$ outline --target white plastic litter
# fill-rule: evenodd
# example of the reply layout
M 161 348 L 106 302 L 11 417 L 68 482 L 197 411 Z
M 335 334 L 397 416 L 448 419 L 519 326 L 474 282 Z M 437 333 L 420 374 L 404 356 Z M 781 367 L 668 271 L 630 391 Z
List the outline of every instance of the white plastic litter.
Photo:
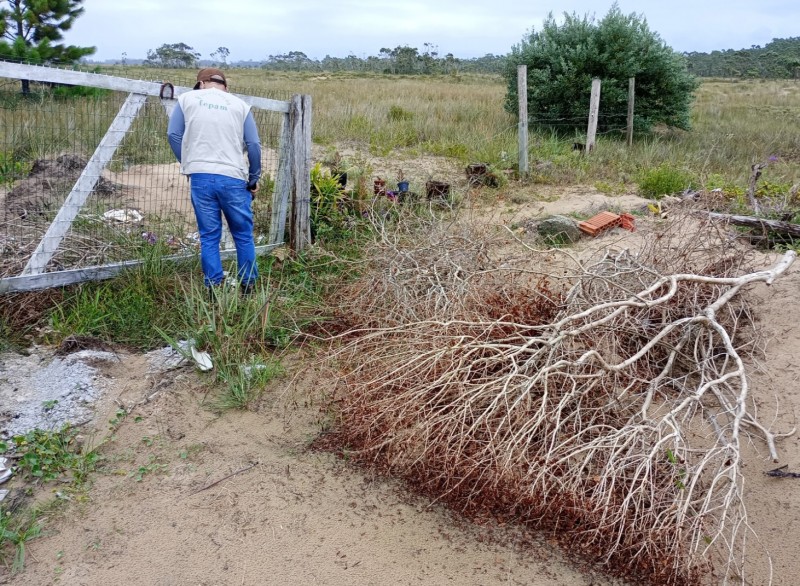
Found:
M 143 215 L 138 211 L 134 209 L 114 209 L 106 211 L 103 215 L 103 218 L 108 221 L 123 223 L 140 223 L 143 219 Z
M 0 484 L 4 483 L 11 478 L 12 474 L 12 470 L 7 465 L 8 459 L 0 456 Z
M 190 349 L 191 355 L 198 367 L 202 371 L 208 371 L 213 369 L 213 364 L 210 357 L 207 352 L 198 351 L 193 344 Z

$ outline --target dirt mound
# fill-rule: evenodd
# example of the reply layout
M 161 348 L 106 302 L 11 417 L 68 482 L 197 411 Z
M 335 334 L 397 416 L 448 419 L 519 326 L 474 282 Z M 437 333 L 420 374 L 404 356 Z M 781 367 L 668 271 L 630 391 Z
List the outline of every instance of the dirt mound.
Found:
M 63 154 L 54 159 L 39 159 L 34 162 L 27 178 L 21 180 L 6 196 L 3 208 L 4 220 L 10 220 L 16 218 L 24 219 L 33 216 L 42 216 L 49 212 L 58 210 L 80 176 L 87 163 L 82 157 L 72 154 Z M 93 191 L 101 196 L 108 196 L 118 191 L 118 185 L 100 177 Z

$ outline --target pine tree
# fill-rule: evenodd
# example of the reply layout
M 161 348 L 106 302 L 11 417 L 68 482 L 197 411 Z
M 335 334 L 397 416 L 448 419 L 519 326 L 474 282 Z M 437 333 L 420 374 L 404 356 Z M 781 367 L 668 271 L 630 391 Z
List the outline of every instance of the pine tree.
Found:
M 627 110 L 628 79 L 635 77 L 635 128 L 646 131 L 657 123 L 688 130 L 690 123 L 690 109 L 697 83 L 687 70 L 684 57 L 667 46 L 656 33 L 650 31 L 644 17 L 635 14 L 623 15 L 616 3 L 599 23 L 593 17 L 564 14 L 564 23 L 559 25 L 550 13 L 540 32 L 533 31 L 518 45 L 513 47 L 505 71 L 508 87 L 505 109 L 512 113 L 517 112 L 517 65 L 527 65 L 529 116 L 540 124 L 562 130 L 585 129 L 588 116 L 592 78 L 600 78 L 602 83 L 598 130 L 605 131 L 625 127 Z
M 0 58 L 39 64 L 68 64 L 75 63 L 83 57 L 94 53 L 96 49 L 92 47 L 81 47 L 59 43 L 63 38 L 63 33 L 69 30 L 75 21 L 84 11 L 82 5 L 84 0 L 5 0 L 5 7 L 0 8 Z M 22 80 L 22 90 L 26 95 L 29 91 L 28 80 Z

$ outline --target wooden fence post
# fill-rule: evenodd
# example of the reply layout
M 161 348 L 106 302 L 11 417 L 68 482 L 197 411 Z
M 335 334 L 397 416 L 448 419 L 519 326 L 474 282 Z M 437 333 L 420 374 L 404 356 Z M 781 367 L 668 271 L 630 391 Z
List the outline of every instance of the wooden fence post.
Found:
M 292 180 L 293 174 L 293 158 L 292 149 L 293 145 L 292 134 L 293 124 L 291 112 L 283 114 L 278 152 L 280 156 L 272 199 L 272 209 L 269 239 L 269 244 L 279 245 L 285 242 L 286 223 L 293 184 Z
M 626 134 L 627 140 L 627 144 L 630 148 L 632 146 L 633 136 L 634 105 L 635 91 L 635 77 L 631 77 L 629 80 L 628 104 Z
M 519 65 L 517 70 L 519 111 L 518 135 L 519 145 L 519 177 L 526 177 L 529 171 L 528 152 L 528 105 L 527 82 L 527 65 Z
M 310 173 L 311 151 L 311 95 L 296 95 L 292 97 L 290 110 L 292 121 L 292 159 L 293 163 L 292 192 L 292 218 L 290 234 L 290 247 L 296 252 L 300 252 L 311 242 L 310 225 Z
M 588 123 L 586 147 L 586 152 L 590 152 L 594 148 L 595 144 L 600 98 L 601 80 L 595 77 L 592 81 L 591 92 L 589 118 Z

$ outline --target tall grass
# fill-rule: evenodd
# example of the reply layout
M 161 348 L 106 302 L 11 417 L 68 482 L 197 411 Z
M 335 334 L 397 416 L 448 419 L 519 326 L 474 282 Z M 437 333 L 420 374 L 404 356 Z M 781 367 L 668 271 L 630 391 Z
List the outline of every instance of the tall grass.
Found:
M 354 143 L 384 156 L 394 149 L 453 157 L 462 162 L 484 161 L 500 166 L 513 164 L 518 156 L 516 119 L 503 110 L 505 87 L 501 78 L 489 76 L 385 76 L 275 73 L 258 70 L 235 70 L 230 77 L 240 76 L 249 86 L 294 93 L 307 93 L 313 96 L 313 141 L 323 144 Z M 553 163 L 548 179 L 555 182 L 634 181 L 642 171 L 666 165 L 686 172 L 702 185 L 715 175 L 746 186 L 752 163 L 774 158 L 764 176 L 775 182 L 795 183 L 800 181 L 800 132 L 800 83 L 796 80 L 745 81 L 705 80 L 699 88 L 692 113 L 692 131 L 659 128 L 651 134 L 636 136 L 632 148 L 626 146 L 622 133 L 599 136 L 597 148 L 589 157 L 579 157 L 570 149 L 575 136 L 571 131 L 562 136 L 533 128 L 530 141 L 531 159 Z
M 229 69 L 230 91 L 287 99 L 291 94 L 306 93 L 313 97 L 313 138 L 317 144 L 337 146 L 346 143 L 385 157 L 398 148 L 414 154 L 431 154 L 455 158 L 461 163 L 483 161 L 502 167 L 513 166 L 518 157 L 516 118 L 504 111 L 505 85 L 501 78 L 487 75 L 413 76 L 274 72 L 258 69 Z M 664 165 L 685 171 L 703 185 L 711 176 L 746 184 L 751 163 L 774 159 L 765 175 L 774 181 L 792 183 L 799 180 L 800 136 L 795 130 L 800 122 L 800 83 L 796 80 L 705 80 L 699 88 L 692 113 L 693 130 L 687 132 L 662 128 L 649 134 L 636 136 L 632 149 L 627 147 L 620 132 L 599 136 L 597 148 L 589 157 L 579 158 L 570 150 L 573 140 L 584 133 L 582 126 L 561 136 L 532 127 L 530 150 L 534 163 L 544 161 L 551 163 L 545 180 L 555 182 L 634 181 L 642 171 Z M 0 108 L 0 126 L 11 129 L 13 147 L 3 147 L 27 159 L 65 148 L 79 133 L 81 145 L 95 144 L 115 112 L 121 95 L 111 92 L 106 97 L 64 100 L 51 98 L 43 115 L 40 104 Z M 162 125 L 150 123 L 122 148 L 126 160 L 138 162 L 170 162 Z M 194 70 L 165 70 L 137 67 L 113 67 L 103 72 L 129 77 L 192 85 Z M 109 112 L 92 122 L 85 113 L 100 108 Z
M 152 246 L 146 253 L 144 264 L 125 272 L 121 277 L 109 281 L 84 284 L 70 289 L 61 302 L 52 309 L 48 320 L 57 340 L 72 335 L 88 336 L 141 349 L 151 349 L 163 343 L 162 331 L 175 332 L 185 321 L 187 309 L 183 302 L 183 289 L 196 277 L 199 263 L 192 261 L 178 264 L 163 260 L 165 250 Z

